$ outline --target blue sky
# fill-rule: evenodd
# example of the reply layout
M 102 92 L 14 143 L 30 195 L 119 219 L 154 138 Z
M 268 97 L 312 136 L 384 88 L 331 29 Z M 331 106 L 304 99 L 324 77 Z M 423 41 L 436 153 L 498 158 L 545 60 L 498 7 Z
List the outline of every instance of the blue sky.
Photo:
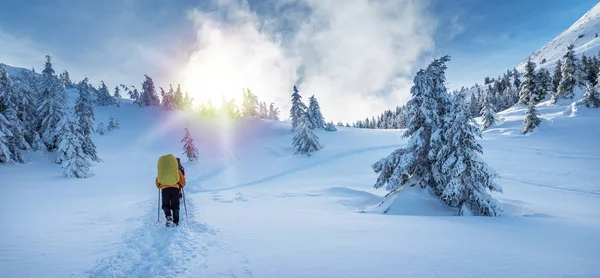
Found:
M 257 1 L 224 0 L 196 1 L 123 0 L 83 1 L 60 0 L 56 1 L 33 0 L 4 2 L 0 14 L 0 62 L 20 67 L 41 69 L 45 54 L 52 54 L 56 71 L 67 69 L 77 81 L 87 76 L 96 85 L 103 79 L 110 88 L 120 83 L 139 86 L 145 74 L 151 75 L 158 86 L 168 87 L 168 83 L 181 82 L 181 68 L 188 70 L 188 79 L 194 75 L 189 66 L 191 60 L 200 63 L 220 49 L 231 52 L 223 57 L 236 57 L 242 63 L 260 64 L 261 68 L 285 72 L 281 75 L 266 74 L 257 78 L 266 82 L 276 79 L 286 81 L 281 85 L 264 87 L 260 84 L 259 96 L 278 103 L 285 110 L 289 84 L 299 79 L 308 79 L 304 88 L 330 104 L 337 103 L 341 94 L 357 96 L 343 106 L 354 107 L 329 115 L 333 119 L 356 119 L 407 100 L 412 75 L 431 60 L 432 56 L 451 55 L 447 77 L 450 89 L 482 82 L 485 76 L 494 77 L 517 65 L 527 56 L 567 28 L 598 2 L 582 0 L 575 1 L 543 0 L 533 1 L 507 1 L 447 0 L 414 1 L 409 6 L 400 1 L 374 7 L 370 13 L 360 11 L 361 7 L 370 7 L 376 2 L 361 0 L 344 1 L 346 7 L 339 2 L 307 0 Z M 240 50 L 246 43 L 259 60 Z M 240 65 L 224 63 L 222 71 L 229 72 Z M 219 30 L 220 39 L 209 39 L 206 34 Z M 262 91 L 282 91 L 276 95 L 261 95 Z M 365 103 L 374 103 L 361 110 L 355 107 Z M 214 50 L 202 52 L 207 45 L 214 46 Z M 349 70 L 360 71 L 360 76 L 353 75 Z M 398 49 L 389 49 L 396 44 L 404 44 Z M 253 75 L 240 71 L 237 75 Z M 221 67 L 218 61 L 210 66 Z M 190 14 L 191 9 L 197 9 L 197 13 Z M 358 86 L 357 92 L 348 92 Z

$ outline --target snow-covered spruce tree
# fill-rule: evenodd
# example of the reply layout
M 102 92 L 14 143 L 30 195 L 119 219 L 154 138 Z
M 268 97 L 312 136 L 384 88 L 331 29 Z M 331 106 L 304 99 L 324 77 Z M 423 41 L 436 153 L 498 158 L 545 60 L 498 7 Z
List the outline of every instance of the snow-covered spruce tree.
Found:
M 268 118 L 268 119 L 278 121 L 280 120 L 279 116 L 280 112 L 278 108 L 277 107 L 276 108 L 274 103 L 271 103 L 269 107 Z
M 111 131 L 115 129 L 118 129 L 117 122 L 116 122 L 114 117 L 110 117 L 109 119 L 108 128 L 107 126 L 107 131 Z
M 38 124 L 35 92 L 36 84 L 35 77 L 32 75 L 20 75 L 12 78 L 13 90 L 17 96 L 16 98 L 18 107 L 17 110 L 18 117 L 24 125 L 24 135 L 25 139 L 33 151 L 45 150 L 45 146 L 41 139 L 41 137 L 38 132 Z
M 243 117 L 251 116 L 257 118 L 259 118 L 259 102 L 257 96 L 252 93 L 249 89 L 246 89 L 243 94 L 242 113 Z
M 459 208 L 459 215 L 500 216 L 503 210 L 500 204 L 487 191 L 502 192 L 502 188 L 493 180 L 499 176 L 483 160 L 480 155 L 483 151 L 481 146 L 477 141 L 476 137 L 481 138 L 481 133 L 470 114 L 468 107 L 465 103 L 463 95 L 457 95 L 454 99 L 452 113 L 447 114 L 448 119 L 444 124 L 441 135 L 445 143 L 437 154 L 437 164 L 441 165 L 441 183 L 444 184 L 440 197 L 448 206 Z
M 15 162 L 13 161 L 11 152 L 9 148 L 9 140 L 12 135 L 9 129 L 8 130 L 9 124 L 9 123 L 7 119 L 3 116 L 2 112 L 0 112 L 0 163 L 11 163 Z
M 25 138 L 25 127 L 20 118 L 17 111 L 19 108 L 18 101 L 18 97 L 9 78 L 4 65 L 0 66 L 0 111 L 8 122 L 8 129 L 11 131 L 7 141 L 9 150 L 13 161 L 20 163 L 25 163 L 22 153 L 23 150 L 30 150 L 31 148 Z
M 596 108 L 600 107 L 600 94 L 597 89 L 596 86 L 592 86 L 591 84 L 587 84 L 586 92 L 581 100 L 581 101 L 586 107 L 591 108 Z
M 103 81 L 101 81 L 101 83 L 98 89 L 98 92 L 97 105 L 102 106 L 104 106 L 115 105 L 115 101 L 111 96 L 107 87 Z
M 530 102 L 530 99 L 537 99 L 538 94 L 538 90 L 537 77 L 535 71 L 536 64 L 529 59 L 528 60 L 525 66 L 525 70 L 526 72 L 524 76 L 524 80 L 521 84 L 520 91 L 520 98 L 519 103 L 526 104 Z
M 514 68 L 512 73 L 513 79 L 513 86 L 518 89 L 519 88 L 521 87 L 521 82 L 519 72 L 515 69 Z
M 59 76 L 59 79 L 62 84 L 67 88 L 72 88 L 73 86 L 73 84 L 70 78 L 68 71 L 64 70 Z
M 177 87 L 176 91 L 174 92 L 173 97 L 174 108 L 178 110 L 183 110 L 184 108 L 184 96 L 181 90 L 180 84 L 178 84 Z
M 371 168 L 379 175 L 374 187 L 379 188 L 386 186 L 386 190 L 394 192 L 404 186 L 413 186 L 417 185 L 423 188 L 430 187 L 435 188 L 441 188 L 436 181 L 441 179 L 435 177 L 441 170 L 435 165 L 435 157 L 441 145 L 440 130 L 443 124 L 442 120 L 446 113 L 444 107 L 448 105 L 448 95 L 444 87 L 446 63 L 449 59 L 448 55 L 433 61 L 425 70 L 421 69 L 414 78 L 414 84 L 411 89 L 412 99 L 407 103 L 409 118 L 403 138 L 410 138 L 406 146 L 396 150 L 386 157 L 374 163 Z
M 494 105 L 492 103 L 489 98 L 488 98 L 484 107 L 481 112 L 483 127 L 482 125 L 482 130 L 485 130 L 494 124 L 497 120 L 497 118 Z
M 84 151 L 82 147 L 85 139 L 80 128 L 73 117 L 68 113 L 61 121 L 59 125 L 60 133 L 61 134 L 59 146 L 57 154 L 57 161 L 61 164 L 64 176 L 69 178 L 73 177 L 80 178 L 87 178 L 90 174 L 89 166 L 91 165 L 89 158 Z
M 119 86 L 115 86 L 113 96 L 113 98 L 117 99 L 117 100 L 122 98 L 122 96 L 120 92 Z
M 327 131 L 337 131 L 337 129 L 333 123 L 334 122 L 331 122 L 327 123 L 324 129 Z
M 290 111 L 290 116 L 292 124 L 292 130 L 295 130 L 299 125 L 300 120 L 304 117 L 307 108 L 305 104 L 302 102 L 302 98 L 298 90 L 296 85 L 294 85 L 293 90 L 292 99 L 292 103 Z
M 40 97 L 38 101 L 38 106 L 37 113 L 40 121 L 39 124 L 40 128 L 39 132 L 48 151 L 54 151 L 58 146 L 58 140 L 59 134 L 56 133 L 56 127 L 59 121 L 63 118 L 66 113 L 67 96 L 65 88 L 60 82 L 54 73 L 51 62 L 51 57 L 47 55 L 46 60 L 45 68 L 42 72 L 43 76 L 41 80 L 40 88 Z
M 312 129 L 319 128 L 325 128 L 325 121 L 320 109 L 320 106 L 317 100 L 313 94 L 309 99 L 309 105 L 307 109 L 307 115 L 310 126 L 308 126 Z
M 186 129 L 185 127 L 185 135 L 183 139 L 180 141 L 184 143 L 183 148 L 184 152 L 183 153 L 188 159 L 188 161 L 194 161 L 198 159 L 198 151 L 193 141 L 194 141 L 190 134 L 187 127 Z
M 576 72 L 577 62 L 573 48 L 573 44 L 569 44 L 567 52 L 563 55 L 564 62 L 561 68 L 561 80 L 558 87 L 557 92 L 557 98 L 552 102 L 556 102 L 556 99 L 571 99 L 575 96 L 573 91 L 576 86 L 578 82 L 576 76 Z
M 303 115 L 300 119 L 296 131 L 297 132 L 293 139 L 293 146 L 297 148 L 295 154 L 304 154 L 308 156 L 313 152 L 318 151 L 324 147 L 319 143 L 319 138 L 313 132 L 308 125 L 309 123 L 307 117 Z
M 585 81 L 584 83 L 588 84 L 588 83 L 592 85 L 592 86 L 596 86 L 597 82 L 597 78 L 599 70 L 594 60 L 595 56 L 593 56 L 588 59 L 585 55 L 582 55 L 582 70 L 583 78 Z
M 553 95 L 557 93 L 560 82 L 562 78 L 561 67 L 562 69 L 562 63 L 560 59 L 556 62 L 556 66 L 555 66 L 552 78 L 552 89 Z
M 268 110 L 265 102 L 260 102 L 259 109 L 259 118 L 262 119 L 268 119 Z
M 84 153 L 93 161 L 100 162 L 100 158 L 98 156 L 95 144 L 91 139 L 91 135 L 93 131 L 93 125 L 95 120 L 95 116 L 91 92 L 87 83 L 89 78 L 85 77 L 78 85 L 79 95 L 74 106 L 75 116 L 75 120 L 78 125 L 81 136 L 81 147 Z M 113 99 L 108 94 L 108 90 L 106 90 L 107 97 Z M 107 88 L 105 87 L 103 82 L 101 87 Z
M 145 80 L 142 84 L 142 92 L 140 95 L 141 102 L 141 106 L 160 106 L 160 99 L 156 91 L 155 86 L 152 79 L 146 75 L 145 76 Z
M 185 96 L 183 100 L 183 110 L 191 110 L 192 108 L 192 104 L 194 100 L 193 98 L 190 98 L 188 93 L 186 90 Z
M 540 69 L 537 74 L 538 86 L 538 93 L 533 97 L 535 102 L 538 103 L 544 100 L 548 94 L 552 89 L 552 78 L 549 71 L 544 68 L 540 68 Z
M 101 135 L 104 135 L 105 134 L 105 130 L 103 122 L 100 122 L 97 127 L 96 130 L 97 133 Z
M 538 116 L 538 114 L 534 103 L 530 101 L 528 105 L 528 109 L 526 113 L 526 117 L 523 122 L 524 125 L 523 134 L 526 134 L 532 132 L 535 128 L 539 126 L 541 122 L 541 120 Z

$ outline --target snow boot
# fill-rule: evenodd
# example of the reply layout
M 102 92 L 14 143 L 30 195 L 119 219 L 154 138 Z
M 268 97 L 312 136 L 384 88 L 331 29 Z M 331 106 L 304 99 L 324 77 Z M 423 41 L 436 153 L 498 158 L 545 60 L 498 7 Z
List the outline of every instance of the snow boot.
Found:
M 166 222 L 166 226 L 169 227 L 173 227 L 175 224 L 174 225 L 172 216 L 167 216 Z

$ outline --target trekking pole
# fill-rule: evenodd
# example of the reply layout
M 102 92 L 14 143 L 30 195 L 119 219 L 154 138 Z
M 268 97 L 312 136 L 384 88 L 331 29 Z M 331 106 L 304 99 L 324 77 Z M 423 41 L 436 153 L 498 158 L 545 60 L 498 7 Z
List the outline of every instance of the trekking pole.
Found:
M 160 222 L 160 189 L 159 187 L 158 191 L 157 208 L 157 221 Z
M 185 211 L 186 215 L 186 220 L 188 220 L 188 216 L 186 204 L 185 199 L 185 195 L 183 189 L 184 188 L 181 188 L 182 192 L 182 194 L 184 206 Z

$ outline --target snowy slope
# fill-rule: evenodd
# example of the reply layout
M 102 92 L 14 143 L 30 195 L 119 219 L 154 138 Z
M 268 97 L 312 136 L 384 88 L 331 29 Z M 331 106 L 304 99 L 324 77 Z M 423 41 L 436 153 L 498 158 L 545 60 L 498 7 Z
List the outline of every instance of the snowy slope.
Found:
M 600 122 L 600 110 L 580 108 L 575 116 L 564 106 L 538 106 L 544 120 L 539 130 L 527 136 L 520 135 L 525 108 L 518 106 L 498 114 L 501 121 L 487 131 L 481 141 L 486 161 L 500 173 L 504 194 L 496 194 L 508 214 L 501 218 L 455 217 L 449 209 L 420 189 L 410 187 L 387 216 L 372 211 L 386 192 L 372 187 L 376 179 L 370 164 L 406 143 L 399 130 L 376 130 L 341 128 L 336 132 L 317 132 L 325 148 L 310 157 L 294 156 L 289 124 L 248 119 L 233 123 L 200 118 L 182 112 L 169 112 L 156 108 L 140 108 L 124 100 L 121 107 L 97 107 L 96 121 L 106 123 L 111 115 L 120 121 L 121 129 L 94 136 L 102 162 L 92 168 L 94 176 L 88 179 L 66 179 L 61 177 L 60 167 L 41 154 L 31 154 L 33 161 L 24 165 L 1 165 L 4 198 L 0 208 L 9 213 L 0 224 L 0 268 L 6 277 L 535 277 L 600 277 L 600 243 L 600 149 L 597 144 Z M 185 191 L 188 220 L 182 210 L 183 223 L 176 229 L 165 229 L 163 215 L 157 224 L 157 190 L 154 186 L 157 158 L 164 153 L 180 154 L 183 128 L 188 125 L 202 157 L 198 163 L 184 163 L 189 184 Z
M 591 9 L 565 31 L 547 43 L 517 66 L 518 71 L 523 72 L 528 58 L 531 58 L 538 66 L 550 69 L 554 67 L 557 60 L 562 58 L 569 44 L 573 44 L 577 56 L 585 55 L 589 56 L 598 54 L 600 50 L 600 37 L 596 37 L 596 34 L 600 35 L 600 2 Z M 546 61 L 542 63 L 543 59 Z

